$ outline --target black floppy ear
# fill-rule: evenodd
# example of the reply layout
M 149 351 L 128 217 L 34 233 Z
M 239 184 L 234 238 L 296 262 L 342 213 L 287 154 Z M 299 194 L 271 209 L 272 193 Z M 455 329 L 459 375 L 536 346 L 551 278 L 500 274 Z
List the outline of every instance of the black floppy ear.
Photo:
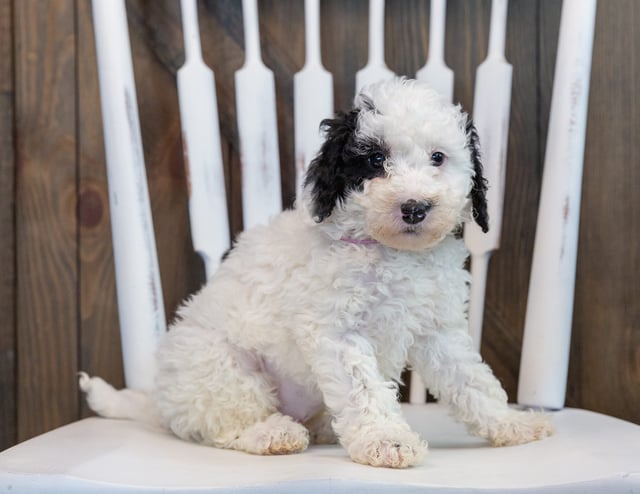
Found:
M 489 220 L 487 208 L 486 192 L 488 187 L 487 182 L 483 175 L 483 167 L 480 158 L 480 146 L 477 131 L 471 119 L 469 119 L 466 127 L 467 143 L 467 147 L 470 153 L 470 158 L 474 168 L 473 185 L 471 190 L 472 212 L 473 218 L 485 234 L 489 229 Z
M 335 118 L 323 120 L 320 127 L 325 134 L 325 140 L 318 154 L 310 164 L 306 174 L 304 186 L 310 188 L 311 202 L 311 214 L 318 224 L 331 214 L 337 202 L 345 198 L 347 185 L 343 172 L 344 166 L 344 148 L 354 135 L 356 129 L 359 110 L 353 110 L 347 113 L 339 113 Z

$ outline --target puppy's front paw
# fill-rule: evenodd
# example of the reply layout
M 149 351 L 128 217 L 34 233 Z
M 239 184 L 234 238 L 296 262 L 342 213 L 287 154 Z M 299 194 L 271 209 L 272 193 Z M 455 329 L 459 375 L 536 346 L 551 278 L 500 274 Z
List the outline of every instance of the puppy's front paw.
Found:
M 527 411 L 509 410 L 506 416 L 491 427 L 488 432 L 488 438 L 493 446 L 508 446 L 522 444 L 542 439 L 552 435 L 555 430 L 549 415 L 541 412 Z
M 355 440 L 348 447 L 348 451 L 353 461 L 359 463 L 378 467 L 405 468 L 420 463 L 427 451 L 427 443 L 421 440 L 418 435 L 410 431 L 389 431 L 381 430 L 368 433 L 363 433 L 361 438 Z

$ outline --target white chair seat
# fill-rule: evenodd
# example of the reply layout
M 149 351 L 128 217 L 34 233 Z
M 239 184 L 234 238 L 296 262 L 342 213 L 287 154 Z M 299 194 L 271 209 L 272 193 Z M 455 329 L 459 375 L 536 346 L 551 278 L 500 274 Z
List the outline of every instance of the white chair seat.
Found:
M 403 405 L 408 420 L 430 443 L 430 451 L 423 465 L 405 470 L 398 470 L 361 466 L 350 461 L 344 449 L 337 446 L 312 446 L 303 454 L 265 457 L 207 447 L 181 441 L 172 435 L 135 422 L 90 418 L 65 426 L 18 445 L 0 454 L 0 491 L 39 492 L 44 488 L 57 492 L 200 492 L 208 490 L 286 493 L 310 492 L 459 492 L 460 488 L 480 492 L 499 490 L 506 493 L 528 488 L 538 492 L 587 493 L 640 493 L 640 426 L 599 414 L 575 409 L 567 409 L 553 413 L 557 433 L 549 439 L 516 447 L 492 448 L 482 440 L 469 436 L 463 427 L 448 417 L 446 409 L 437 405 Z

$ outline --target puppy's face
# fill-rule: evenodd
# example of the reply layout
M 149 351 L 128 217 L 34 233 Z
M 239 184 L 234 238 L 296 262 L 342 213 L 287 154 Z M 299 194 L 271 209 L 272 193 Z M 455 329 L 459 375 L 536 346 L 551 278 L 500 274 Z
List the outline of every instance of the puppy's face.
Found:
M 447 103 L 431 88 L 421 82 L 397 79 L 368 87 L 356 98 L 354 110 L 323 122 L 326 139 L 318 155 L 310 165 L 305 182 L 306 205 L 316 222 L 330 225 L 344 237 L 371 238 L 389 247 L 405 250 L 423 250 L 436 244 L 472 215 L 483 229 L 487 230 L 485 193 L 486 187 L 478 157 L 477 136 L 466 115 L 457 107 Z

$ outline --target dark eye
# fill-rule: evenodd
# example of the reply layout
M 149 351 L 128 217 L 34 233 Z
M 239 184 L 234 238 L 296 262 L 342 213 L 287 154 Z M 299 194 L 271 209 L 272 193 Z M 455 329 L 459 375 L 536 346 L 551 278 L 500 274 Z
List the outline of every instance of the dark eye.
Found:
M 385 154 L 379 151 L 377 151 L 370 154 L 367 159 L 369 164 L 370 165 L 374 167 L 378 168 L 382 167 L 386 159 Z
M 446 158 L 446 157 L 442 152 L 436 151 L 431 156 L 431 164 L 436 167 L 440 166 L 445 162 Z

